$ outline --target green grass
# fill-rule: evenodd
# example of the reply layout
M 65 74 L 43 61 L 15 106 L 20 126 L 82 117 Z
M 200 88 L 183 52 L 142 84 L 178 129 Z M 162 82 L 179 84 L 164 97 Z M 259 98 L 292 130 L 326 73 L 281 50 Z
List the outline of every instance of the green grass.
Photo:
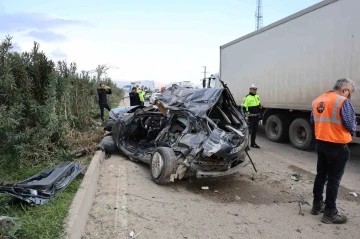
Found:
M 81 182 L 81 180 L 78 176 L 65 190 L 57 194 L 48 204 L 32 206 L 19 200 L 15 200 L 11 197 L 6 195 L 0 194 L 0 216 L 8 216 L 18 218 L 15 223 L 4 227 L 0 227 L 0 238 L 10 238 L 45 239 L 60 238 L 63 231 L 63 223 L 76 192 Z M 7 183 L 14 183 L 20 180 L 23 180 L 53 165 L 54 164 L 43 164 L 33 168 L 22 168 L 18 170 L 12 170 L 8 168 L 0 167 L 0 178 Z M 89 156 L 90 160 L 86 158 L 85 165 L 92 159 Z

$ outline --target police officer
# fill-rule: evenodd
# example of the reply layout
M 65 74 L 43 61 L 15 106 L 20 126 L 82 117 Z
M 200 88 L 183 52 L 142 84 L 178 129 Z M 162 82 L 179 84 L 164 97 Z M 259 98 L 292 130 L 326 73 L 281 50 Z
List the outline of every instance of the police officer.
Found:
M 313 102 L 311 117 L 311 122 L 315 124 L 314 128 L 316 140 L 317 162 L 317 174 L 314 182 L 313 193 L 314 198 L 311 213 L 317 215 L 323 212 L 324 213 L 321 220 L 324 223 L 334 223 L 339 224 L 348 222 L 346 216 L 339 214 L 336 205 L 337 194 L 341 179 L 343 175 L 346 163 L 350 156 L 350 152 L 346 143 L 352 142 L 352 136 L 356 131 L 356 118 L 354 108 L 350 101 L 351 95 L 354 91 L 355 85 L 353 81 L 349 79 L 338 79 L 332 91 L 327 92 L 315 99 Z M 323 193 L 326 180 L 327 182 L 325 206 L 323 200 Z
M 142 106 L 144 106 L 144 99 L 145 93 L 143 85 L 141 88 L 137 90 L 138 95 L 139 97 L 141 107 Z
M 251 133 L 251 141 L 250 146 L 254 148 L 260 148 L 256 143 L 255 141 L 258 128 L 258 124 L 260 119 L 260 111 L 262 108 L 259 95 L 258 96 L 257 91 L 258 87 L 254 84 L 253 83 L 250 87 L 249 91 L 250 91 L 248 95 L 244 97 L 243 104 L 242 103 L 243 110 L 245 114 L 245 118 L 249 123 L 249 130 Z

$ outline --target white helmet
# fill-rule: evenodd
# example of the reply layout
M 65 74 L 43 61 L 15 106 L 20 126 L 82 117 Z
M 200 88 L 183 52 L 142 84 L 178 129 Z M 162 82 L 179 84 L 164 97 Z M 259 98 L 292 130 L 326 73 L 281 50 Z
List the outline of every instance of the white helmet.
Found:
M 253 83 L 250 87 L 250 89 L 258 89 L 258 87 L 254 84 Z

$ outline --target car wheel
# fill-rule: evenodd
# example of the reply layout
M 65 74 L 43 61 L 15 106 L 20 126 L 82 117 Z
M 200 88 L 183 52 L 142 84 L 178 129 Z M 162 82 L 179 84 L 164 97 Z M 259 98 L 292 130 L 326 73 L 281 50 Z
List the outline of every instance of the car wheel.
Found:
M 290 141 L 294 148 L 296 148 L 302 150 L 311 150 L 314 148 L 315 144 L 315 139 L 314 135 L 313 130 L 309 121 L 309 120 L 302 118 L 298 118 L 293 121 L 290 126 L 289 131 L 289 135 Z
M 271 115 L 266 121 L 265 128 L 266 134 L 269 140 L 275 142 L 282 142 L 288 139 L 289 121 L 284 116 L 280 115 L 276 114 L 278 115 Z
M 116 121 L 112 119 L 108 119 L 110 120 L 105 121 L 103 125 L 104 126 L 104 130 L 107 131 L 112 131 L 112 128 Z
M 158 184 L 166 184 L 170 183 L 171 174 L 175 174 L 176 172 L 177 166 L 176 157 L 172 149 L 171 148 L 163 147 L 158 147 L 154 152 L 151 159 L 150 168 L 151 176 L 154 182 Z
M 98 146 L 103 150 L 106 152 L 104 153 L 110 154 L 114 153 L 118 151 L 115 143 L 113 139 L 113 136 L 105 136 L 101 141 Z

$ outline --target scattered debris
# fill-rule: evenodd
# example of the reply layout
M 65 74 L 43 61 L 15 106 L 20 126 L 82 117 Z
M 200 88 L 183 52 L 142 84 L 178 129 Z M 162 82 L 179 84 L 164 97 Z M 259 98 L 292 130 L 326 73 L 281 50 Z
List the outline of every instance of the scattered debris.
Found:
M 354 196 L 355 197 L 359 196 L 354 192 L 349 192 L 349 194 Z
M 202 186 L 201 189 L 204 190 L 208 190 L 210 188 L 207 186 Z
M 299 229 L 295 230 L 300 233 L 301 233 L 301 230 Z
M 213 192 L 217 193 L 220 191 L 216 190 Z
M 292 180 L 297 181 L 301 180 L 301 176 L 300 173 L 295 173 L 297 174 L 293 174 L 291 177 Z
M 228 214 L 235 216 L 239 216 L 239 214 L 235 214 L 228 212 Z
M 304 216 L 304 214 L 303 210 L 302 205 L 305 205 L 306 204 L 310 206 L 310 204 L 305 200 L 301 194 L 299 195 L 298 196 L 298 204 L 300 208 L 299 214 L 303 216 Z
M 133 231 L 131 231 L 129 235 L 131 238 L 135 238 L 137 236 L 142 233 L 142 231 L 135 235 L 135 232 Z
M 160 203 L 166 204 L 170 204 L 171 205 L 175 203 L 172 203 L 164 202 L 153 200 L 151 200 L 140 196 L 128 193 L 125 194 L 128 195 L 140 198 L 148 201 Z M 151 197 L 154 198 L 156 197 Z
M 123 209 L 127 208 L 125 207 L 127 206 L 122 206 Z
M 235 197 L 235 200 L 238 200 L 236 201 L 241 200 L 241 196 L 240 198 L 237 194 Z
M 138 236 L 138 235 L 142 233 L 142 231 L 140 232 L 133 237 L 134 238 Z
M 115 166 L 111 165 L 110 164 L 110 168 L 113 168 Z
M 30 204 L 42 205 L 48 203 L 48 201 L 58 193 L 65 189 L 80 173 L 84 167 L 73 162 L 64 162 L 58 165 L 47 169 L 23 181 L 13 184 L 8 184 L 0 187 L 0 193 L 5 193 L 27 202 Z

